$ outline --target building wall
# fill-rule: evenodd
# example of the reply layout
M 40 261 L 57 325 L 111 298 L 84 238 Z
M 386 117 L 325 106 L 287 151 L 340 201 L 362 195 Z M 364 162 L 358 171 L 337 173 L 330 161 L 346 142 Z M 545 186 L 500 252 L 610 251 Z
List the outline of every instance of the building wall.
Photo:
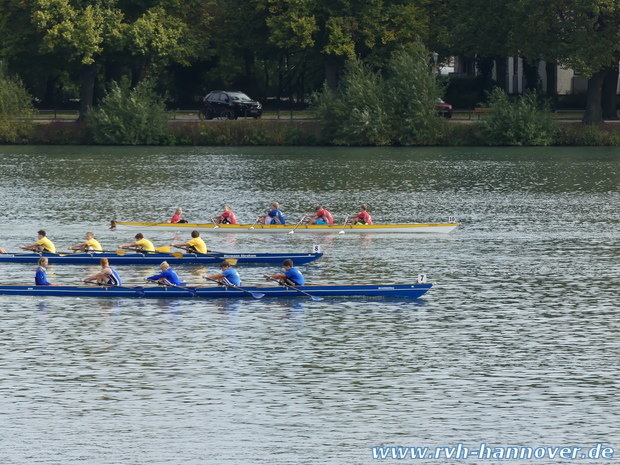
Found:
M 560 66 L 557 70 L 557 95 L 568 95 L 583 94 L 587 92 L 587 78 L 579 75 L 573 70 L 569 68 Z M 493 78 L 499 82 L 500 77 L 505 79 L 507 89 L 509 94 L 520 94 L 524 92 L 523 60 L 519 57 L 508 57 L 506 76 L 501 77 L 497 76 L 497 67 L 493 71 Z M 475 76 L 477 73 L 474 60 L 461 57 L 455 57 L 454 68 L 454 73 L 451 75 L 464 75 Z M 544 92 L 547 92 L 546 64 L 544 61 L 539 63 L 538 69 Z M 620 82 L 618 90 L 620 93 Z

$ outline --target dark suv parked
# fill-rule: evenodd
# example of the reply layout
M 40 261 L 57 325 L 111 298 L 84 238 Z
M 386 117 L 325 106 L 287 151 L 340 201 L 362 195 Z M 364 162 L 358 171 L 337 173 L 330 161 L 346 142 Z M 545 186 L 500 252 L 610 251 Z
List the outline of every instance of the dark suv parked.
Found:
M 259 118 L 262 114 L 262 105 L 258 102 L 253 100 L 241 91 L 225 91 L 217 90 L 209 93 L 204 99 L 204 106 L 199 112 L 200 119 L 236 119 L 239 117 L 250 117 Z

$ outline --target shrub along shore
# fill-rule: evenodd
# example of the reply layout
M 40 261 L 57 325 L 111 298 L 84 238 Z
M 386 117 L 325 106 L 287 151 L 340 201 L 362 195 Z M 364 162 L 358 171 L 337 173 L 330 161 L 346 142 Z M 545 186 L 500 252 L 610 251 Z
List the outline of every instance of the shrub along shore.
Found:
M 325 88 L 312 96 L 310 112 L 316 120 L 223 120 L 196 122 L 170 121 L 162 95 L 155 93 L 153 81 L 144 80 L 133 88 L 127 78 L 118 83 L 112 82 L 99 105 L 90 109 L 82 121 L 45 123 L 35 122 L 31 100 L 20 82 L 0 73 L 0 144 L 112 145 L 241 146 L 245 145 L 296 146 L 334 145 L 347 146 L 620 146 L 620 130 L 617 124 L 586 125 L 556 121 L 547 100 L 534 92 L 512 97 L 497 88 L 487 93 L 486 100 L 479 104 L 490 110 L 479 120 L 466 122 L 448 121 L 437 114 L 437 102 L 443 92 L 442 84 L 430 66 L 428 50 L 416 42 L 393 52 L 383 73 L 358 59 L 349 59 L 336 89 Z
M 168 134 L 156 144 L 117 144 L 120 145 L 166 145 L 189 146 L 305 146 L 336 145 L 324 137 L 321 121 L 238 120 L 233 121 L 185 122 L 173 122 L 167 124 Z M 556 122 L 549 139 L 544 143 L 525 143 L 491 140 L 481 123 L 454 122 L 444 125 L 441 132 L 433 144 L 407 144 L 414 146 L 531 146 L 540 145 L 563 146 L 620 146 L 620 124 L 609 123 L 604 125 L 594 126 L 568 122 Z M 31 124 L 30 129 L 15 143 L 33 145 L 105 145 L 96 142 L 91 128 L 84 122 L 52 122 Z M 350 146 L 366 146 L 371 144 L 361 144 L 349 143 Z

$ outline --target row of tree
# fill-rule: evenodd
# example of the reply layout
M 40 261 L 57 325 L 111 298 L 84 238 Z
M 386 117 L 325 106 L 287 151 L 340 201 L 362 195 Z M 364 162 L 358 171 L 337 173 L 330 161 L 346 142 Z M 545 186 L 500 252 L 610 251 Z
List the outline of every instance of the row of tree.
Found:
M 382 69 L 397 46 L 421 40 L 427 48 L 440 54 L 440 59 L 456 55 L 476 58 L 481 74 L 490 77 L 494 65 L 497 77 L 505 74 L 505 56 L 522 56 L 533 69 L 541 60 L 549 63 L 549 77 L 556 64 L 571 67 L 589 78 L 585 123 L 602 121 L 603 101 L 611 103 L 606 112 L 614 112 L 620 53 L 620 1 L 614 0 L 385 0 L 183 0 L 0 0 L 0 59 L 9 72 L 20 76 L 32 94 L 49 107 L 72 98 L 79 98 L 83 113 L 101 97 L 108 84 L 128 77 L 135 86 L 147 76 L 158 82 L 158 90 L 179 106 L 188 105 L 212 88 L 239 88 L 263 100 L 272 97 L 302 100 L 325 83 L 334 89 L 347 59 L 358 57 L 377 69 Z M 610 97 L 601 99 L 605 88 Z

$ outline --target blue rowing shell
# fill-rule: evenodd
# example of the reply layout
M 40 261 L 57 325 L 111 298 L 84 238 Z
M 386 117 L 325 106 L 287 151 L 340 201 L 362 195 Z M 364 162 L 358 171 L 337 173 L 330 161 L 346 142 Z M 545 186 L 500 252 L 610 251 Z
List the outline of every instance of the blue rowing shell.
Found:
M 29 263 L 37 263 L 42 256 L 48 258 L 50 265 L 61 264 L 99 264 L 100 258 L 108 258 L 112 266 L 124 265 L 158 265 L 163 261 L 168 261 L 171 266 L 178 265 L 205 265 L 218 264 L 227 259 L 236 259 L 238 264 L 280 264 L 286 259 L 292 259 L 295 265 L 304 265 L 320 258 L 324 254 L 318 253 L 309 253 L 305 254 L 295 253 L 216 253 L 207 255 L 193 254 L 184 254 L 182 258 L 178 258 L 171 254 L 161 253 L 144 254 L 138 253 L 127 253 L 123 255 L 118 255 L 114 253 L 71 253 L 63 254 L 15 253 L 0 254 L 0 262 Z
M 313 296 L 327 298 L 331 297 L 408 298 L 418 298 L 428 291 L 432 287 L 432 283 L 417 284 L 357 285 L 318 285 L 298 286 L 294 289 L 280 286 L 245 286 L 238 288 L 234 288 L 219 286 L 178 288 L 180 287 L 150 286 L 87 286 L 0 286 L 0 295 L 45 297 L 49 296 L 64 297 L 136 298 L 176 299 L 183 298 L 251 298 L 253 293 L 260 293 L 267 297 L 289 298 L 294 297 L 306 298 Z

